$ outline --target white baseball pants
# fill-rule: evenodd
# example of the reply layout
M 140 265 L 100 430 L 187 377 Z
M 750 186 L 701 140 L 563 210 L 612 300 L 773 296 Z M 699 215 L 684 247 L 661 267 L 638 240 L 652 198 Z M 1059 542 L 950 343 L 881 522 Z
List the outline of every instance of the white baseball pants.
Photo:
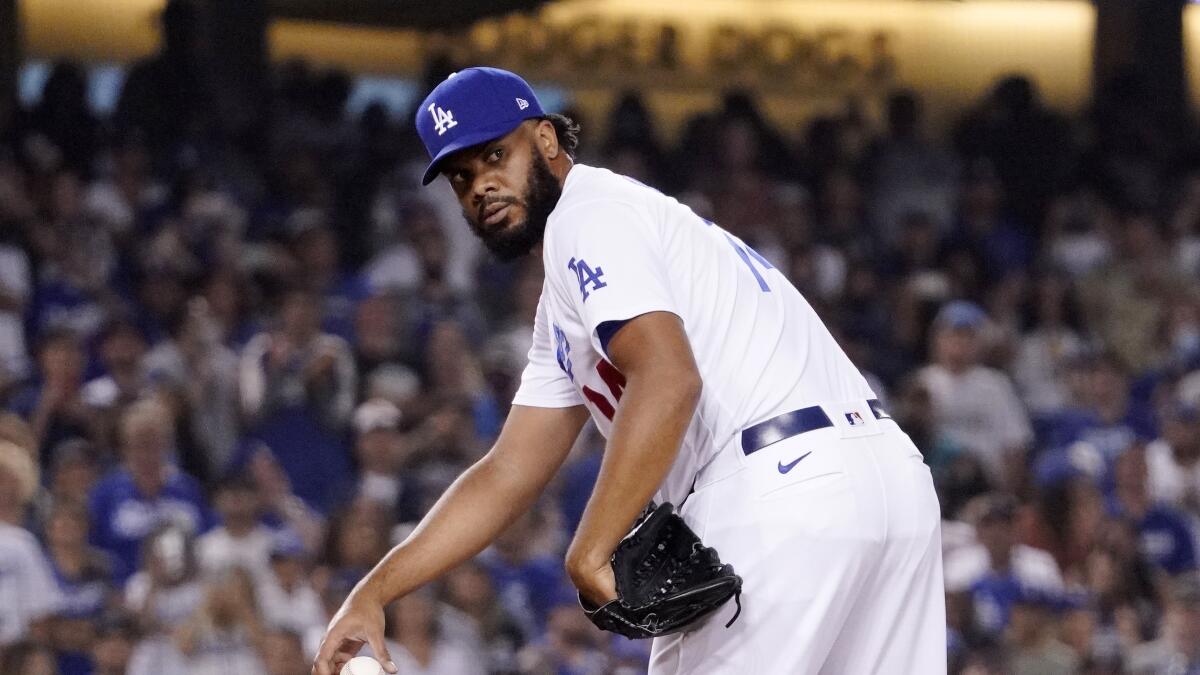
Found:
M 649 675 L 735 674 L 740 675 L 870 674 L 935 675 L 946 673 L 946 630 L 940 536 L 940 512 L 930 473 L 916 447 L 892 420 L 869 417 L 853 426 L 846 422 L 845 409 L 864 409 L 860 400 L 849 405 L 823 405 L 835 426 L 792 436 L 745 456 L 736 437 L 699 476 L 695 490 L 684 502 L 680 512 L 694 531 L 744 578 L 741 616 L 728 628 L 724 627 L 737 610 L 732 600 L 693 630 L 653 640 Z

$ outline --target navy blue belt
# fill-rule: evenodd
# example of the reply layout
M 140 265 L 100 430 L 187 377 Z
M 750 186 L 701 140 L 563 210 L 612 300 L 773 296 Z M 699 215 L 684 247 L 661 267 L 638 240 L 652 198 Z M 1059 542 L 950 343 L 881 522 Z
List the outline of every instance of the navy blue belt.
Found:
M 749 455 L 776 442 L 807 432 L 835 426 L 821 406 L 811 406 L 782 414 L 747 428 L 741 432 L 741 442 L 744 454 Z M 873 399 L 866 401 L 874 417 L 879 420 L 892 418 L 883 409 L 879 399 Z M 847 420 L 853 425 L 855 420 Z

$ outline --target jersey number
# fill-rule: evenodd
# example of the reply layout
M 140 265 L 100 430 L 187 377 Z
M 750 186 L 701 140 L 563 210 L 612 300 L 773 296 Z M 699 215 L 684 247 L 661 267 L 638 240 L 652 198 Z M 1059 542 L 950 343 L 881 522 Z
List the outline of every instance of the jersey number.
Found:
M 755 261 L 766 270 L 774 269 L 773 265 L 749 246 L 722 230 L 723 235 L 754 276 L 762 292 L 770 292 L 771 290 L 763 276 L 755 266 Z M 700 219 L 709 226 L 715 226 L 715 223 L 705 218 Z
M 626 383 L 626 378 L 608 361 L 602 359 L 597 363 L 596 370 L 609 389 L 615 402 L 619 403 Z M 615 415 L 615 405 L 604 395 L 585 385 L 582 388 L 582 393 L 601 413 L 611 421 Z
M 774 269 L 772 265 L 764 258 L 749 246 L 734 239 L 733 237 L 726 233 L 725 236 L 727 240 L 750 270 L 754 276 L 760 288 L 764 292 L 770 292 L 770 288 L 762 275 L 754 265 L 755 260 L 766 269 Z

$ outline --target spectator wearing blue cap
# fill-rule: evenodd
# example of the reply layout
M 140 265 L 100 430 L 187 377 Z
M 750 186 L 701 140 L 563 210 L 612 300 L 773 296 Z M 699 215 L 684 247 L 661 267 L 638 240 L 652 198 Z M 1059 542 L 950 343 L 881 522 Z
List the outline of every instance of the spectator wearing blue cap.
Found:
M 981 364 L 982 332 L 987 322 L 987 315 L 974 303 L 959 300 L 946 303 L 934 319 L 931 343 L 932 363 L 921 369 L 917 375 L 932 397 L 939 432 L 961 446 L 981 463 L 993 485 L 1017 490 L 1023 482 L 1026 454 L 1032 438 L 1032 427 L 1008 375 Z
M 1128 371 L 1116 355 L 1110 352 L 1084 352 L 1077 356 L 1072 365 L 1077 371 L 1074 376 L 1081 378 L 1080 397 L 1073 405 L 1051 418 L 1045 441 L 1046 446 L 1052 449 L 1066 447 L 1076 443 L 1085 443 L 1096 450 L 1108 466 L 1119 455 L 1134 444 L 1148 442 L 1157 435 L 1152 416 L 1142 407 L 1135 404 L 1131 397 Z
M 1012 648 L 1011 671 L 1012 675 L 1072 675 L 1079 672 L 1079 657 L 1059 639 L 1054 621 L 1056 617 L 1067 605 L 1066 598 L 1059 592 L 1033 587 L 1021 587 L 1016 595 L 1006 636 Z

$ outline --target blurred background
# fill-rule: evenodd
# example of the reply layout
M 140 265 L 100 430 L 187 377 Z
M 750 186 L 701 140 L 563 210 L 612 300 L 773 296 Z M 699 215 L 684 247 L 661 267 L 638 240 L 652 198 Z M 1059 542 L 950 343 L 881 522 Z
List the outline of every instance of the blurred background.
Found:
M 1200 8 L 1178 0 L 560 0 L 345 0 L 0 0 L 0 672 L 9 675 L 304 673 L 327 620 L 357 581 L 497 435 L 523 366 L 542 277 L 539 260 L 500 265 L 482 255 L 445 184 L 417 189 L 426 158 L 411 126 L 416 102 L 455 68 L 488 64 L 514 69 L 533 82 L 545 106 L 582 122 L 581 161 L 625 173 L 669 193 L 749 242 L 802 289 L 933 467 L 943 509 L 949 657 L 952 673 L 1200 673 L 1200 656 L 1200 146 L 1195 111 L 1200 89 Z M 480 557 L 389 608 L 389 639 L 402 673 L 644 673 L 649 645 L 597 633 L 580 613 L 561 560 L 598 470 L 603 442 L 589 429 L 543 500 Z

